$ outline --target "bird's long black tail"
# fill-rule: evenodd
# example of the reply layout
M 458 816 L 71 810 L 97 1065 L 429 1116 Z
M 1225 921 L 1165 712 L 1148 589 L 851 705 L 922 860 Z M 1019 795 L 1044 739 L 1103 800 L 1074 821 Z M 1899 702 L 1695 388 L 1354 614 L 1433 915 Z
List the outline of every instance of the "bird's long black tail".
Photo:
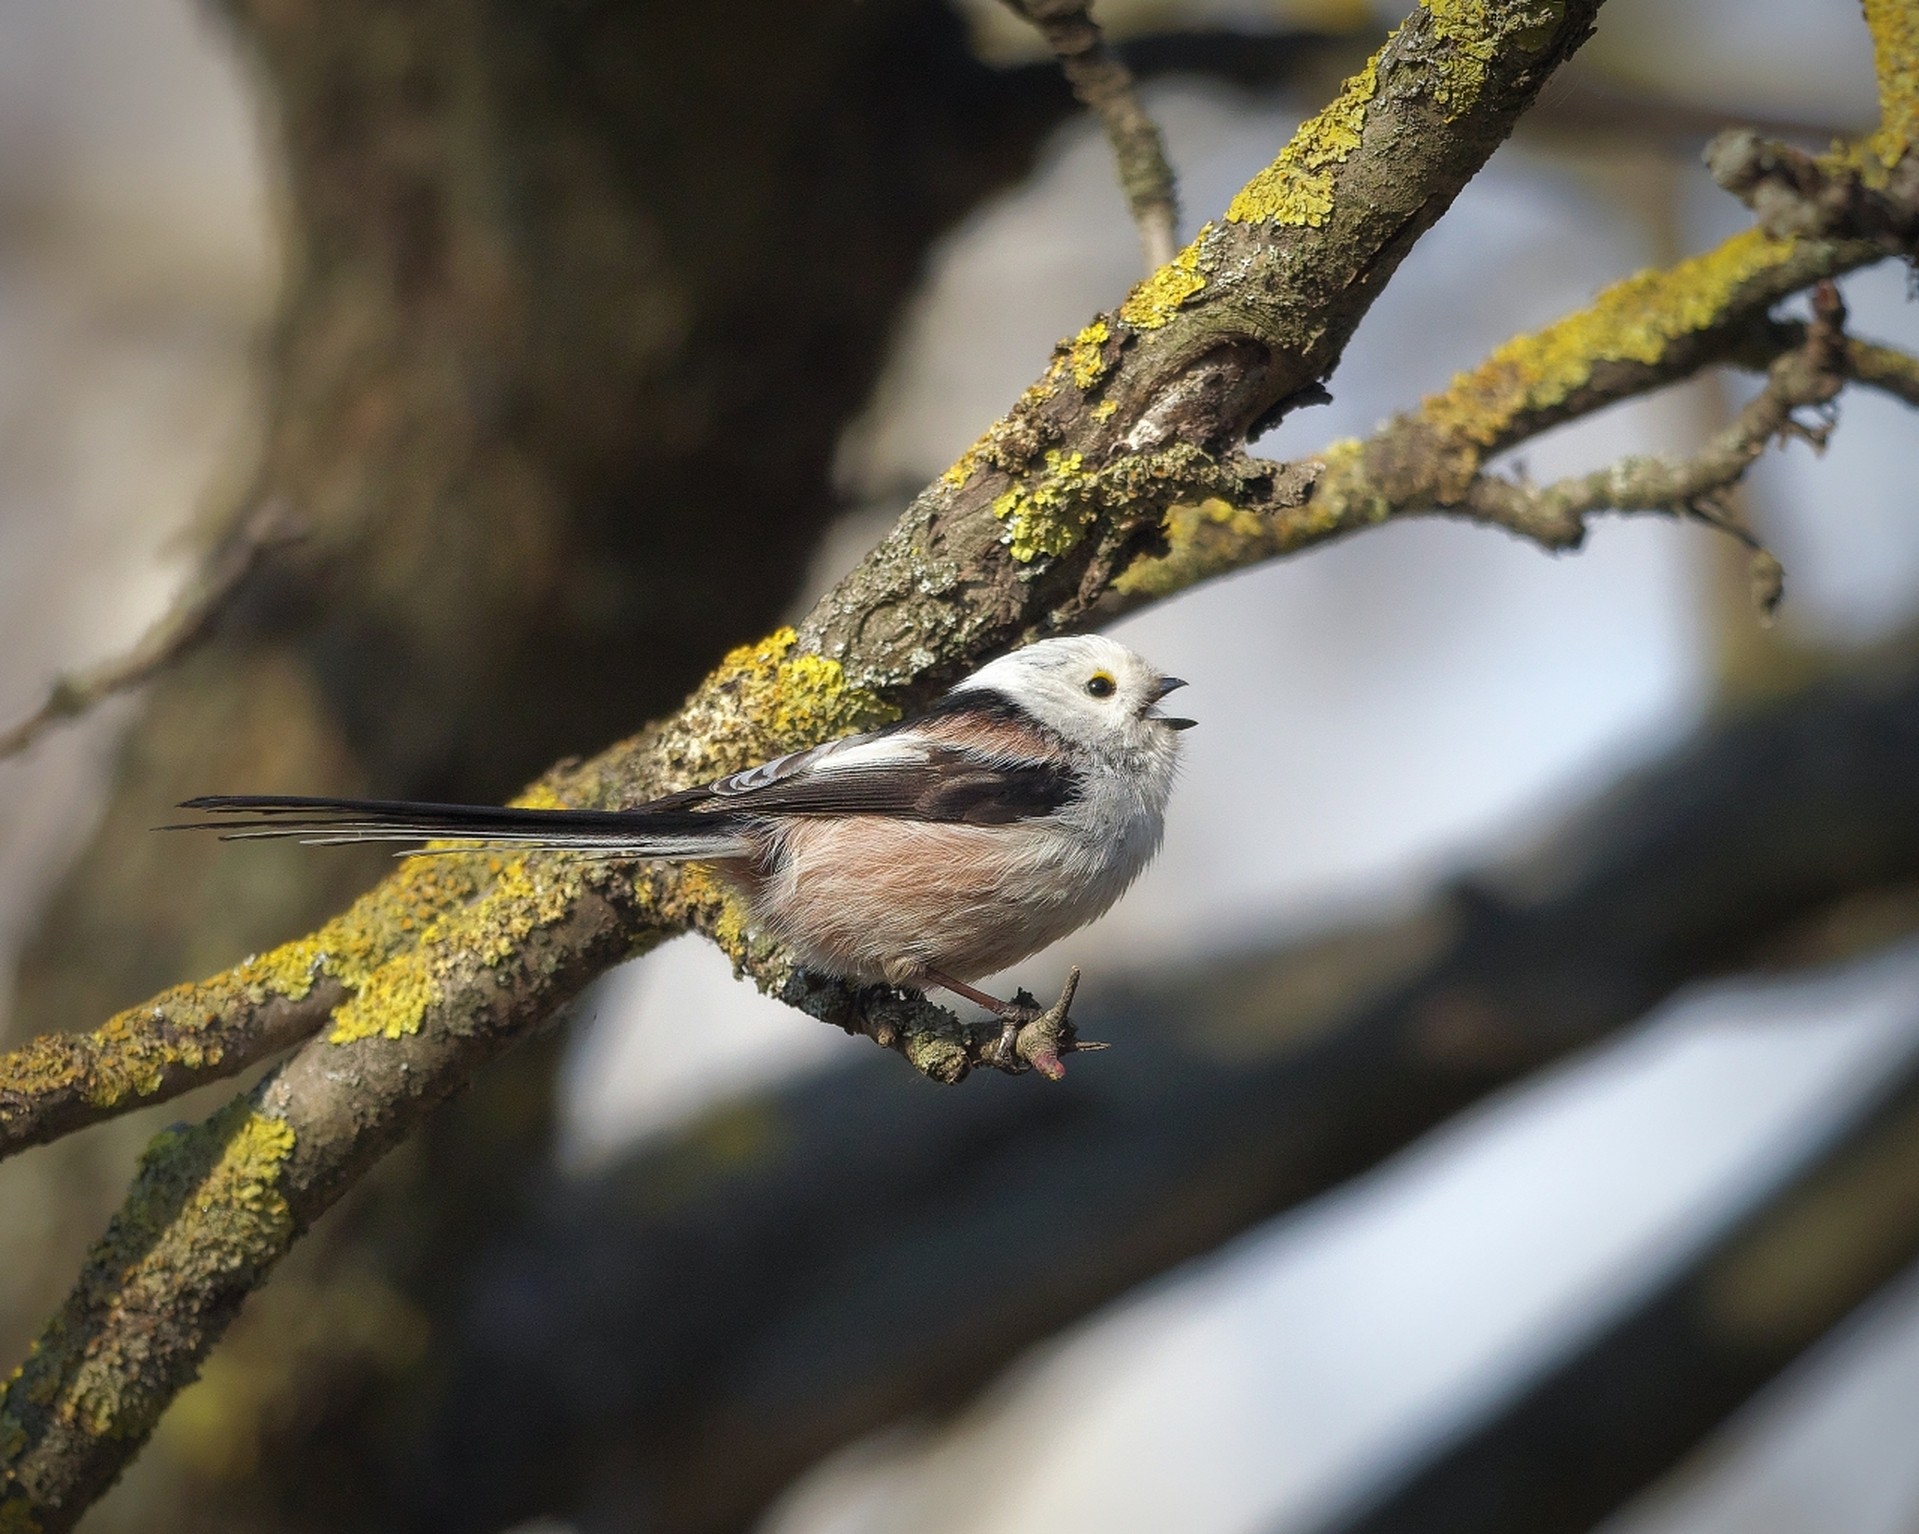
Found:
M 675 808 L 622 811 L 510 808 L 415 802 L 308 797 L 208 796 L 185 801 L 178 807 L 219 817 L 160 827 L 164 830 L 215 830 L 226 840 L 296 839 L 307 845 L 339 845 L 370 842 L 441 842 L 512 846 L 524 850 L 565 851 L 601 856 L 674 861 L 725 859 L 752 855 L 754 843 L 736 817 Z

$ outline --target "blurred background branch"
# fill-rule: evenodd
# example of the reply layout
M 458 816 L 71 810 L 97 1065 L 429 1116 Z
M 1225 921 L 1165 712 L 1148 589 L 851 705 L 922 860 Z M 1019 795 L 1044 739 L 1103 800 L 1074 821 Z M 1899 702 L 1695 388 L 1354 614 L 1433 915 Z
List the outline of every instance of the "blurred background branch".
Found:
M 178 594 L 173 603 L 128 652 L 98 666 L 58 678 L 37 710 L 0 732 L 0 760 L 23 751 L 55 724 L 81 715 L 112 696 L 144 683 L 185 654 L 200 639 L 264 556 L 300 536 L 297 525 L 289 520 L 282 505 L 276 503 L 253 508 L 240 519 L 232 534 L 220 542 Z
M 1326 1526 L 1343 1534 L 1466 1534 L 1570 1534 L 1593 1527 L 1670 1469 L 1778 1374 L 1919 1258 L 1919 1067 L 1910 1059 L 1760 1202 L 1571 1355 L 1553 1364 L 1520 1395 L 1374 1502 Z
M 1039 30 L 1056 57 L 1077 98 L 1098 116 L 1114 155 L 1121 185 L 1138 231 L 1148 273 L 1173 260 L 1177 247 L 1178 208 L 1175 175 L 1167 160 L 1161 133 L 1142 105 L 1131 70 L 1103 36 L 1087 0 L 1005 0 L 1011 9 Z

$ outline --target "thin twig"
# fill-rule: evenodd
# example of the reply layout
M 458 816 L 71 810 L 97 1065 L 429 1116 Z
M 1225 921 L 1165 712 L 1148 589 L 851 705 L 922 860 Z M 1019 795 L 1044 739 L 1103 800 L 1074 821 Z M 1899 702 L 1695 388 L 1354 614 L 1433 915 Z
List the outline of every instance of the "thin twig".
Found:
M 1728 509 L 1726 495 L 1774 440 L 1800 439 L 1823 451 L 1831 430 L 1831 420 L 1802 421 L 1796 412 L 1829 408 L 1847 382 L 1844 304 L 1834 283 L 1825 280 L 1813 292 L 1814 317 L 1800 346 L 1777 357 L 1768 369 L 1766 385 L 1729 426 L 1690 458 L 1630 457 L 1600 470 L 1541 486 L 1487 473 L 1476 477 L 1461 506 L 1476 518 L 1496 523 L 1553 548 L 1577 547 L 1593 514 L 1604 511 L 1660 513 L 1697 519 L 1738 540 L 1752 552 L 1754 600 L 1768 617 L 1781 599 L 1783 574 L 1776 559 Z
M 283 502 L 272 500 L 254 509 L 217 545 L 167 609 L 126 652 L 96 666 L 66 673 L 54 680 L 41 704 L 33 712 L 0 733 L 0 761 L 21 753 L 56 724 L 79 717 L 112 696 L 143 683 L 181 658 L 206 634 L 212 622 L 268 552 L 300 536 Z
M 1139 234 L 1148 273 L 1172 261 L 1177 249 L 1177 188 L 1158 126 L 1141 104 L 1132 72 L 1107 41 L 1091 14 L 1090 0 L 1005 0 L 1006 5 L 1038 29 L 1054 53 L 1076 97 L 1099 117 L 1115 157 L 1120 181 Z
M 1919 409 L 1919 357 L 1887 344 L 1847 335 L 1839 364 L 1850 381 L 1869 387 Z M 1749 345 L 1726 359 L 1746 371 L 1765 372 L 1780 354 L 1804 346 L 1808 329 L 1806 322 L 1795 319 L 1769 319 L 1752 330 Z
M 1899 399 L 1911 407 L 1919 408 L 1919 357 L 1887 345 L 1848 338 L 1844 365 L 1849 378 Z

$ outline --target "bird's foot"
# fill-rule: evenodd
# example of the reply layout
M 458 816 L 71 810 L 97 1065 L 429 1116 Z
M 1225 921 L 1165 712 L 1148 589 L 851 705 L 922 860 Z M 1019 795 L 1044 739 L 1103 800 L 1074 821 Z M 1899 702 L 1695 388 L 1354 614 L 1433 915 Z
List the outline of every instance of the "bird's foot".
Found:
M 1081 976 L 1077 965 L 1071 969 L 1059 998 L 1050 1008 L 1041 1009 L 1036 998 L 1022 989 L 999 1012 L 1003 1028 L 990 1063 L 1008 1074 L 1020 1074 L 1029 1066 L 1053 1081 L 1064 1076 L 1063 1054 L 1106 1049 L 1107 1044 L 1079 1039 L 1069 1011 Z

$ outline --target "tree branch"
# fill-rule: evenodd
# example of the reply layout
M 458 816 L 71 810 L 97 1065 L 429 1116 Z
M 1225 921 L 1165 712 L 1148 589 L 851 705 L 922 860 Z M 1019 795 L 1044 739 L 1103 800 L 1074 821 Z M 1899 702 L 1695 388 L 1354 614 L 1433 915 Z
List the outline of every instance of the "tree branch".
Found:
M 1844 365 L 1849 377 L 1900 400 L 1919 409 L 1919 357 L 1885 345 L 1849 338 Z
M 1178 212 L 1175 177 L 1167 159 L 1160 130 L 1141 104 L 1131 69 L 1107 42 L 1092 14 L 1089 0 L 1005 0 L 1006 5 L 1038 29 L 1055 55 L 1077 98 L 1098 116 L 1115 158 L 1121 184 L 1138 231 L 1148 273 L 1172 261 L 1176 253 Z
M 1600 295 L 1591 308 L 1505 345 L 1477 368 L 1365 439 L 1337 442 L 1318 457 L 1283 466 L 1229 455 L 1207 497 L 1172 507 L 1165 518 L 1165 550 L 1143 555 L 1120 573 L 1102 604 L 1114 616 L 1216 576 L 1402 516 L 1450 515 L 1500 526 L 1554 551 L 1577 547 L 1592 513 L 1611 510 L 1697 515 L 1728 531 L 1710 503 L 1776 435 L 1801 434 L 1790 409 L 1827 402 L 1836 378 L 1851 378 L 1919 404 L 1919 360 L 1890 347 L 1842 337 L 1842 351 L 1810 353 L 1807 325 L 1764 318 L 1772 297 L 1739 308 L 1695 308 L 1696 280 L 1712 258 L 1700 258 L 1667 272 L 1645 273 Z M 1623 305 L 1627 288 L 1644 296 L 1646 321 L 1670 353 L 1688 358 L 1685 372 L 1719 361 L 1780 376 L 1741 419 L 1685 464 L 1641 458 L 1540 489 L 1498 477 L 1482 469 L 1495 448 L 1509 449 L 1551 427 L 1675 381 L 1662 360 L 1628 365 L 1612 353 L 1618 334 L 1608 315 Z M 1552 383 L 1523 359 L 1556 357 Z M 1577 390 L 1576 405 L 1551 398 L 1561 385 Z
M 1007 419 L 917 501 L 882 547 L 822 601 L 801 630 L 734 653 L 671 720 L 581 766 L 548 775 L 541 796 L 579 804 L 623 804 L 885 718 L 1022 635 L 1085 623 L 1116 574 L 1156 537 L 1164 509 L 1256 421 L 1325 374 L 1404 254 L 1502 140 L 1548 75 L 1589 33 L 1599 0 L 1551 7 L 1499 0 L 1476 8 L 1422 9 L 1189 248 L 1139 287 L 1116 314 L 1083 332 Z M 767 989 L 828 1016 L 849 1006 L 761 945 L 701 871 L 465 858 L 463 873 L 408 946 L 350 974 L 306 939 L 291 987 L 308 996 L 324 974 L 347 989 L 329 1028 L 214 1121 L 155 1143 L 123 1211 L 0 1404 L 0 1516 L 64 1530 L 119 1472 L 255 1283 L 313 1219 L 479 1065 L 528 1034 L 600 971 L 688 925 L 710 932 Z M 969 1063 L 937 1011 L 919 999 L 908 1022 L 934 1027 L 895 1044 L 938 1075 L 960 1075 Z M 353 918 L 362 930 L 390 933 L 404 873 L 362 898 Z M 273 954 L 261 963 L 284 981 L 289 965 Z
M 1845 310 L 1836 288 L 1828 279 L 1815 290 L 1815 322 L 1805 329 L 1801 345 L 1776 357 L 1768 369 L 1766 387 L 1700 453 L 1682 463 L 1660 458 L 1629 458 L 1607 468 L 1540 487 L 1493 475 L 1477 476 L 1463 503 L 1478 518 L 1503 525 L 1548 547 L 1576 547 L 1583 538 L 1588 517 L 1599 511 L 1652 512 L 1700 518 L 1752 548 L 1755 599 L 1767 617 L 1776 609 L 1783 590 L 1779 562 L 1733 519 L 1725 497 L 1772 441 L 1798 435 L 1823 451 L 1832 423 L 1802 424 L 1795 415 L 1799 409 L 1829 407 L 1846 382 L 1847 348 L 1843 328 Z
M 1042 489 L 1063 524 L 1133 498 L 1167 505 L 1159 527 L 1084 610 L 1090 619 L 1106 619 L 1206 579 L 1398 516 L 1440 513 L 1484 519 L 1558 549 L 1576 541 L 1576 528 L 1552 498 L 1582 499 L 1582 513 L 1600 509 L 1605 485 L 1636 505 L 1713 465 L 1739 464 L 1758 437 L 1736 425 L 1689 467 L 1642 461 L 1537 491 L 1485 476 L 1486 458 L 1564 421 L 1662 386 L 1716 361 L 1764 369 L 1807 344 L 1806 326 L 1764 318 L 1771 303 L 1828 275 L 1884 256 L 1866 241 L 1771 240 L 1750 232 L 1667 270 L 1644 272 L 1605 291 L 1586 309 L 1513 341 L 1365 441 L 1346 441 L 1290 467 L 1230 453 L 1121 454 L 1107 471 L 1068 473 L 1072 494 Z M 0 1155 L 237 1071 L 325 1021 L 338 999 L 301 996 L 291 1014 L 278 993 L 247 1002 L 258 982 L 242 974 L 237 987 L 222 989 L 228 976 L 160 998 L 183 1046 L 171 1053 L 141 1035 L 142 1008 L 129 1009 L 89 1036 L 45 1038 L 0 1062 Z M 848 991 L 781 968 L 777 955 L 747 953 L 745 935 L 705 890 L 696 904 L 733 953 L 774 993 L 814 1015 L 874 1038 L 938 1079 L 955 1080 L 991 1059 L 997 1032 L 913 997 Z M 1060 350 L 1047 376 L 907 516 L 909 551 L 928 527 L 914 518 L 951 483 L 977 475 L 979 464 L 1041 439 L 1024 414 L 1072 385 L 1104 395 L 1108 356 L 1135 339 L 1125 319 L 1097 322 Z M 735 655 L 771 708 L 819 713 L 810 725 L 822 735 L 892 717 L 882 695 L 815 685 L 844 675 L 818 660 L 783 666 L 765 646 Z M 311 941 L 354 989 L 430 920 L 446 921 L 470 889 L 415 910 L 412 898 L 361 905 Z M 1894 349 L 1847 338 L 1845 374 L 1919 405 L 1919 361 Z M 598 778 L 546 786 L 547 799 L 618 790 Z M 1297 164 L 1319 130 L 1311 123 L 1277 164 Z M 728 760 L 718 745 L 668 784 Z M 900 603 L 901 579 L 873 599 L 881 614 Z M 269 960 L 305 972 L 297 944 Z M 711 686 L 723 695 L 741 684 L 724 670 Z M 1164 272 L 1129 299 L 1129 308 L 1168 277 Z M 766 736 L 763 749 L 776 752 L 794 737 Z M 949 590 L 958 580 L 950 563 L 938 572 Z M 791 701 L 779 697 L 797 679 L 806 683 Z M 171 1009 L 176 996 L 188 1002 L 185 1021 Z M 1675 509 L 1677 493 L 1645 509 Z M 974 528 L 974 557 L 990 556 Z M 1003 494 L 991 508 L 1018 513 Z
M 1716 181 L 1753 210 L 1762 231 L 1778 239 L 1839 236 L 1873 240 L 1893 254 L 1911 254 L 1919 240 L 1919 157 L 1905 155 L 1888 168 L 1864 153 L 1814 156 L 1791 145 L 1770 141 L 1745 128 L 1719 134 L 1707 147 L 1704 161 Z

